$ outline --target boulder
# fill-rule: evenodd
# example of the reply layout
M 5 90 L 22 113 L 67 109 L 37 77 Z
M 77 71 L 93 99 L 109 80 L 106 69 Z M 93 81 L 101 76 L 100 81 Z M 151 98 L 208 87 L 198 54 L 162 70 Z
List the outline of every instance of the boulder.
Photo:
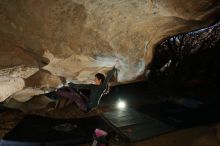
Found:
M 40 87 L 35 90 L 51 90 L 51 88 L 56 88 L 67 81 L 71 81 L 79 83 L 91 83 L 95 73 L 100 72 L 106 73 L 115 64 L 115 60 L 119 60 L 120 64 L 117 81 L 117 84 L 134 82 L 138 80 L 142 80 L 145 73 L 154 56 L 155 46 L 167 37 L 184 32 L 204 27 L 214 22 L 220 13 L 220 2 L 217 0 L 202 0 L 198 1 L 186 0 L 156 0 L 131 0 L 127 1 L 123 0 L 112 1 L 106 0 L 99 1 L 91 0 L 46 0 L 25 0 L 21 1 L 9 0 L 0 0 L 0 9 L 0 70 L 8 70 L 22 66 L 22 70 L 15 70 L 16 77 L 9 77 L 11 73 L 1 75 L 1 78 L 7 78 L 7 81 L 1 79 L 0 101 L 4 101 L 7 98 L 19 92 L 23 89 L 22 96 L 30 96 L 30 90 L 25 90 L 35 86 Z M 27 95 L 24 95 L 25 91 L 27 91 Z M 47 73 L 41 73 L 47 70 Z M 35 94 L 38 92 L 31 92 Z M 45 80 L 49 77 L 48 81 Z

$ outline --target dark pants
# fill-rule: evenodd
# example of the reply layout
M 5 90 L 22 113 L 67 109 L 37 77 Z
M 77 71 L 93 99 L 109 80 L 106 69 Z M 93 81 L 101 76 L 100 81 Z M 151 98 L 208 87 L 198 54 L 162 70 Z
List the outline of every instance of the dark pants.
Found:
M 70 87 L 66 87 L 66 86 L 59 89 L 56 91 L 48 93 L 45 95 L 52 99 L 60 99 L 58 98 L 62 97 L 66 98 L 73 102 L 75 102 L 78 107 L 83 111 L 87 111 L 88 110 L 87 107 L 87 102 L 85 98 L 75 89 Z

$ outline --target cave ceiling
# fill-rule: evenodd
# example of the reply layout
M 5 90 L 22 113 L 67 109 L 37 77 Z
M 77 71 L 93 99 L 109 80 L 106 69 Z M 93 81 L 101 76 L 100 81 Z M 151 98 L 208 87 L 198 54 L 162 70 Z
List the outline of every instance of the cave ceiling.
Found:
M 138 80 L 144 80 L 145 72 L 154 58 L 155 46 L 166 38 L 177 34 L 208 26 L 216 21 L 220 14 L 220 0 L 153 0 L 104 0 L 100 1 L 92 0 L 10 0 L 1 0 L 0 5 L 0 101 L 5 101 L 9 96 L 21 101 L 27 101 L 31 96 L 38 95 L 63 85 L 66 82 L 72 81 L 78 83 L 91 83 L 95 74 L 98 72 L 106 73 L 115 64 L 115 60 L 119 60 L 120 64 L 116 84 L 134 82 Z

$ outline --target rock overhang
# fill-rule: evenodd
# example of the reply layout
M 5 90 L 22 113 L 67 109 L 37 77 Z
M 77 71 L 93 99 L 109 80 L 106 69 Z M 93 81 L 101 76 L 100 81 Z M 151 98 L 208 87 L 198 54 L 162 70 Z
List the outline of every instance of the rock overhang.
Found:
M 1 102 L 10 96 L 21 94 L 25 96 L 22 90 L 27 91 L 28 88 L 36 89 L 36 92 L 31 92 L 34 95 L 39 94 L 52 88 L 56 88 L 61 85 L 66 81 L 72 81 L 82 83 L 87 83 L 92 81 L 95 73 L 100 72 L 106 73 L 115 64 L 115 60 L 118 59 L 121 65 L 117 83 L 124 83 L 133 82 L 143 78 L 144 73 L 154 56 L 154 50 L 156 45 L 162 40 L 169 36 L 199 28 L 206 26 L 215 21 L 216 16 L 219 16 L 220 4 L 219 0 L 182 1 L 169 0 L 163 1 L 143 0 L 137 1 L 133 0 L 129 1 L 122 0 L 116 1 L 85 1 L 70 0 L 46 1 L 41 0 L 17 1 L 10 1 L 4 0 L 0 2 L 0 17 L 2 20 L 0 24 L 0 40 L 1 44 L 0 49 L 0 53 L 1 59 L 0 68 L 4 70 L 4 75 L 0 76 L 9 79 L 7 83 L 14 89 L 6 94 L 2 90 Z M 19 68 L 29 76 L 26 77 L 20 76 L 19 71 L 15 84 L 10 81 L 15 79 L 11 77 L 11 68 Z M 27 96 L 30 96 L 30 90 L 28 90 Z

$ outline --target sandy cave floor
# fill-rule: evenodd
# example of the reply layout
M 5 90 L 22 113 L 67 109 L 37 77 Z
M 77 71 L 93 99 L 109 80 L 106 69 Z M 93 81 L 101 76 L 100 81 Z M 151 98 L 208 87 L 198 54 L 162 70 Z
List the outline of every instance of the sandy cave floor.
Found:
M 184 146 L 219 146 L 220 144 L 220 124 L 218 123 L 213 123 L 215 124 L 210 124 L 202 126 L 172 132 L 148 139 L 147 140 L 131 144 L 131 145 L 138 146 L 145 146 L 149 145 L 150 146 Z M 29 114 L 32 114 L 44 116 L 58 118 L 77 118 L 93 116 L 102 114 L 104 112 L 112 110 L 113 109 L 107 108 L 109 107 L 102 106 L 89 113 L 86 114 L 80 111 L 74 106 L 69 106 L 59 110 L 50 110 L 47 108 L 40 110 L 30 112 Z M 17 110 L 7 110 L 1 113 L 0 114 L 0 138 L 1 138 L 8 132 L 27 114 Z M 119 144 L 110 144 L 113 145 L 128 145 L 128 143 L 124 142 L 123 142 Z M 84 144 L 86 145 L 81 145 L 84 146 L 88 146 L 91 144 Z

